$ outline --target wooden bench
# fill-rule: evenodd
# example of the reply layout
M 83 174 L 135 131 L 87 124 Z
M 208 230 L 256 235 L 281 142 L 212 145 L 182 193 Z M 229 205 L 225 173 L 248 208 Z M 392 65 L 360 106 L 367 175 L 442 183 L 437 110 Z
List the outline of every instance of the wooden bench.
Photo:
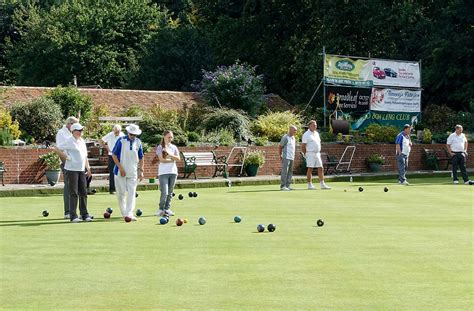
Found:
M 194 174 L 194 178 L 197 179 L 195 171 L 197 167 L 202 166 L 211 166 L 215 168 L 214 173 L 212 177 L 216 177 L 219 172 L 226 176 L 228 175 L 227 170 L 227 156 L 218 156 L 212 151 L 209 152 L 180 152 L 182 158 L 184 162 L 184 171 L 183 178 L 188 178 L 192 174 Z
M 450 164 L 452 164 L 452 159 L 446 147 L 441 147 L 443 148 L 433 149 L 424 148 L 425 156 L 425 160 L 428 167 L 437 170 L 439 170 L 440 166 L 440 162 L 446 161 L 446 165 L 444 170 L 447 170 Z
M 339 163 L 337 160 L 336 156 L 331 156 L 326 153 L 324 153 L 320 152 L 323 167 L 325 170 L 325 174 L 334 173 L 336 173 L 336 168 Z M 306 160 L 305 156 L 303 152 L 300 152 L 301 155 L 305 163 L 304 162 L 306 168 Z
M 6 171 L 5 166 L 3 161 L 0 161 L 0 177 L 2 181 L 2 186 L 5 186 L 4 181 L 4 174 Z

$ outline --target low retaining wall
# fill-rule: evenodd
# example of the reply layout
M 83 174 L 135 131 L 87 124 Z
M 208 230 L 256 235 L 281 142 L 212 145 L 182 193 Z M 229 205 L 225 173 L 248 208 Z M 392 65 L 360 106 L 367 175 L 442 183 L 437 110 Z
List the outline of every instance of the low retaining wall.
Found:
M 44 168 L 38 160 L 39 156 L 52 150 L 50 149 L 37 149 L 29 147 L 8 148 L 2 147 L 0 150 L 0 161 L 4 161 L 7 171 L 4 176 L 5 183 L 31 184 L 34 183 L 46 183 L 46 179 L 44 176 Z M 376 153 L 386 156 L 386 162 L 382 167 L 382 171 L 396 171 L 395 144 L 379 144 L 369 145 L 362 144 L 357 145 L 351 167 L 353 172 L 369 172 L 366 162 L 366 158 L 371 154 Z M 259 147 L 251 146 L 250 149 L 256 149 L 263 150 L 266 155 L 266 161 L 259 171 L 258 175 L 279 175 L 281 167 L 278 151 L 278 146 L 271 146 Z M 427 170 L 424 159 L 424 148 L 443 148 L 445 144 L 433 144 L 429 145 L 415 144 L 412 149 L 409 160 L 409 170 Z M 228 155 L 232 147 L 181 147 L 180 150 L 193 152 L 214 150 L 219 155 Z M 152 160 L 154 156 L 154 152 L 150 152 L 145 155 L 145 179 L 157 176 L 157 164 L 151 164 Z M 341 144 L 323 144 L 322 151 L 339 158 L 347 145 Z M 295 174 L 300 174 L 304 172 L 303 161 L 299 154 L 301 146 L 297 146 L 294 170 Z M 195 171 L 198 177 L 211 177 L 213 173 L 213 168 L 199 168 Z M 99 157 L 105 166 L 107 162 L 107 156 L 99 156 L 99 148 L 91 149 L 90 157 Z M 468 159 L 467 167 L 474 168 L 474 156 L 470 156 Z M 237 175 L 240 171 L 235 167 L 230 170 L 231 175 Z M 468 152 L 474 155 L 474 145 L 470 143 Z M 179 171 L 182 172 L 183 164 L 182 162 L 178 164 Z

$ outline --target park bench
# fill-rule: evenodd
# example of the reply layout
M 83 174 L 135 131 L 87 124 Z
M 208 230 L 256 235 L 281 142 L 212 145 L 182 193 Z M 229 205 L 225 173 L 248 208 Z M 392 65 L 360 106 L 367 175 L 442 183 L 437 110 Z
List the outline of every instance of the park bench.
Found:
M 227 156 L 218 156 L 212 151 L 207 152 L 180 152 L 182 158 L 184 162 L 184 167 L 183 178 L 188 178 L 192 174 L 194 174 L 194 178 L 197 179 L 195 171 L 197 167 L 204 166 L 211 166 L 215 168 L 214 173 L 212 177 L 216 177 L 219 171 L 225 176 L 227 175 Z
M 440 162 L 446 162 L 446 165 L 444 169 L 447 170 L 450 164 L 452 164 L 452 159 L 446 147 L 442 147 L 440 148 L 424 148 L 425 156 L 425 160 L 428 167 L 437 170 L 439 170 L 440 166 Z
M 2 181 L 2 186 L 5 186 L 4 181 L 4 174 L 6 171 L 5 166 L 3 161 L 0 161 L 0 177 Z

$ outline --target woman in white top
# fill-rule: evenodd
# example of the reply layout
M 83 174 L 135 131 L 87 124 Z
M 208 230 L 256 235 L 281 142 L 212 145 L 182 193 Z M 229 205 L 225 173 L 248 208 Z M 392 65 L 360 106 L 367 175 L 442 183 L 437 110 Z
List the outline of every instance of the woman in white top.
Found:
M 71 126 L 72 137 L 66 139 L 63 143 L 59 144 L 55 150 L 63 160 L 65 160 L 64 170 L 66 178 L 65 179 L 68 184 L 69 192 L 69 213 L 71 222 L 75 223 L 83 221 L 92 222 L 92 219 L 88 213 L 87 208 L 87 190 L 86 173 L 88 177 L 92 176 L 87 156 L 87 148 L 84 140 L 82 137 L 83 126 L 78 123 L 76 123 Z M 79 208 L 82 219 L 78 218 L 77 211 L 77 205 L 79 199 Z
M 168 130 L 163 133 L 163 137 L 160 144 L 156 149 L 156 153 L 155 160 L 157 157 L 159 161 L 158 172 L 159 182 L 161 194 L 159 205 L 159 209 L 155 215 L 159 216 L 167 215 L 170 216 L 174 215 L 170 208 L 171 201 L 174 188 L 178 173 L 176 161 L 180 161 L 179 151 L 177 147 L 171 143 L 173 139 L 173 132 Z

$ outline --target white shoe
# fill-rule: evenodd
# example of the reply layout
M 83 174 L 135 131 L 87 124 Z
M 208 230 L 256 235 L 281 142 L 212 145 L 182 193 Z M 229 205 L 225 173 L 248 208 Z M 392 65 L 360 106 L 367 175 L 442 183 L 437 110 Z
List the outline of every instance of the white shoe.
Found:
M 454 180 L 453 183 L 455 184 L 459 184 L 459 181 L 458 180 Z
M 330 187 L 326 184 L 324 182 L 320 184 L 321 189 L 326 190 L 324 189 L 328 190 L 332 188 Z
M 64 219 L 70 219 L 70 214 L 65 214 L 64 217 Z
M 133 221 L 137 221 L 137 218 L 133 216 L 130 216 L 132 222 Z
M 170 216 L 174 216 L 176 214 L 171 210 L 169 209 L 165 211 L 166 215 Z
M 165 215 L 167 213 L 163 210 L 160 210 L 156 212 L 155 215 L 159 217 L 161 217 Z
M 89 216 L 85 218 L 85 221 L 87 222 L 91 222 L 94 220 Z
M 290 189 L 286 187 L 281 187 L 280 190 L 283 191 L 290 191 Z
M 469 180 L 463 183 L 466 185 L 471 185 L 473 181 Z
M 316 189 L 312 183 L 308 183 L 308 190 L 312 190 Z
M 409 183 L 406 179 L 405 181 L 400 184 L 404 185 L 409 185 Z
M 82 220 L 78 218 L 76 218 L 70 221 L 73 223 L 77 223 L 82 222 Z

